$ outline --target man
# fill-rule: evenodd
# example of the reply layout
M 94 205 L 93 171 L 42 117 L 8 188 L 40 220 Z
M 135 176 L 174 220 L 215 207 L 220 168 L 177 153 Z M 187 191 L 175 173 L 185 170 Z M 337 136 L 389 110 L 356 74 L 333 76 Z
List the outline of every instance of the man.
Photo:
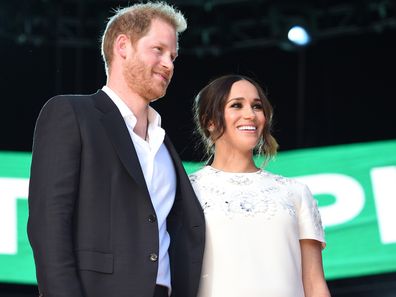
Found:
M 185 30 L 186 22 L 182 14 L 164 3 L 135 4 L 120 10 L 108 22 L 102 41 L 102 50 L 108 79 L 106 85 L 94 95 L 55 96 L 43 108 L 37 121 L 34 138 L 29 195 L 29 212 L 28 233 L 35 257 L 38 286 L 42 297 L 163 297 L 171 295 L 177 297 L 196 297 L 201 268 L 204 243 L 204 221 L 203 214 L 176 151 L 160 125 L 160 116 L 149 106 L 150 102 L 164 95 L 173 73 L 173 63 L 177 55 L 178 33 Z

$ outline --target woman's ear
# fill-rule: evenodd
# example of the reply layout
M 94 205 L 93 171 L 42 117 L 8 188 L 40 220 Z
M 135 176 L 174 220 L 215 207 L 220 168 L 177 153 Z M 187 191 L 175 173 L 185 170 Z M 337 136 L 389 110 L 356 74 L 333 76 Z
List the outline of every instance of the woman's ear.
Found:
M 213 122 L 211 121 L 210 120 L 208 127 L 207 128 L 210 133 L 211 133 L 215 130 L 215 126 Z

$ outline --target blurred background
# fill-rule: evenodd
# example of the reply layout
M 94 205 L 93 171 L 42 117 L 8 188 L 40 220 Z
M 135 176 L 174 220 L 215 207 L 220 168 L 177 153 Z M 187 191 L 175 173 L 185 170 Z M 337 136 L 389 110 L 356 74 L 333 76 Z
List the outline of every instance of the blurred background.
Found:
M 202 161 L 202 151 L 196 149 L 191 110 L 193 99 L 200 89 L 212 79 L 223 74 L 236 73 L 250 76 L 261 83 L 274 107 L 275 115 L 274 134 L 280 144 L 281 153 L 295 150 L 383 141 L 396 140 L 395 94 L 396 76 L 396 2 L 389 0 L 316 0 L 285 1 L 255 0 L 180 0 L 168 2 L 177 6 L 187 17 L 189 28 L 180 36 L 180 52 L 175 64 L 175 74 L 166 96 L 153 104 L 162 116 L 163 125 L 185 162 Z M 100 54 L 100 40 L 107 18 L 112 15 L 112 9 L 126 6 L 136 1 L 94 0 L 1 0 L 0 5 L 0 51 L 1 61 L 0 78 L 2 94 L 0 125 L 0 151 L 30 153 L 34 124 L 42 105 L 53 95 L 72 93 L 93 93 L 105 84 L 106 79 Z M 328 282 L 333 296 L 368 296 L 385 297 L 396 296 L 396 268 L 374 273 L 330 278 Z M 0 279 L 0 296 L 36 296 L 36 286 L 28 281 L 13 281 Z M 0 257 L 0 268 L 13 263 Z

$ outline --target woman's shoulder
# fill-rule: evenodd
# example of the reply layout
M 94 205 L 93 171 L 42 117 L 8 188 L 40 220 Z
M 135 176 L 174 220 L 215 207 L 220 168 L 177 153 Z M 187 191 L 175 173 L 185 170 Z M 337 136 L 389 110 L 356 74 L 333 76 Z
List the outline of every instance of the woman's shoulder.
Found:
M 188 175 L 189 178 L 192 183 L 193 183 L 199 179 L 204 177 L 208 175 L 210 173 L 208 169 L 208 166 L 205 166 Z
M 302 183 L 295 178 L 291 177 L 287 177 L 283 175 L 277 174 L 264 170 L 261 171 L 261 176 L 271 182 L 279 186 L 289 187 L 292 188 L 301 189 L 306 187 L 306 185 Z

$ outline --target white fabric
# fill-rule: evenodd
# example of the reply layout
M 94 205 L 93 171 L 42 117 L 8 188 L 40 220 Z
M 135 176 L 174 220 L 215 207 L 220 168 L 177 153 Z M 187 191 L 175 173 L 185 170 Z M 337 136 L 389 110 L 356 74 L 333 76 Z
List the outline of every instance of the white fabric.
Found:
M 265 297 L 304 297 L 301 273 L 301 257 L 299 239 L 314 239 L 324 243 L 324 234 L 317 205 L 308 188 L 304 185 L 294 180 L 276 175 L 260 170 L 254 173 L 227 173 L 208 166 L 190 175 L 191 182 L 204 211 L 206 222 L 206 242 L 200 287 L 198 297 Z
M 136 124 L 137 120 L 133 113 L 119 96 L 106 85 L 102 89 L 113 101 L 117 106 L 124 119 L 135 148 L 144 176 L 146 183 L 156 214 L 159 232 L 159 240 L 158 271 L 156 283 L 171 288 L 170 271 L 170 265 L 168 251 L 170 239 L 166 226 L 166 219 L 174 202 L 176 187 L 176 174 L 171 157 L 164 143 L 165 131 L 161 127 L 161 120 L 160 116 L 153 108 L 149 106 L 149 110 L 148 119 L 149 123 L 148 130 L 148 141 L 144 140 L 136 134 L 133 130 Z

